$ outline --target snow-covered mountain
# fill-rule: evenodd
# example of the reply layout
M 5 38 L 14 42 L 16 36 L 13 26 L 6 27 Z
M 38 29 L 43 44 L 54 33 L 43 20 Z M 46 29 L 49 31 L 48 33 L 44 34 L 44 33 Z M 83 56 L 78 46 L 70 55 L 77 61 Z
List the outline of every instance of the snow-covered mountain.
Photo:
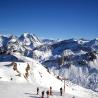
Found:
M 0 47 L 1 51 L 0 52 L 5 52 L 6 49 L 6 53 L 9 53 L 18 52 L 24 55 L 28 56 L 32 56 L 32 53 L 33 49 L 37 47 L 38 46 L 42 45 L 43 44 L 39 39 L 39 38 L 34 35 L 32 35 L 28 33 L 25 33 L 23 34 L 19 37 L 12 35 L 8 37 L 0 36 L 0 45 L 1 49 Z
M 25 33 L 19 37 L 13 35 L 13 36 L 6 37 L 4 36 L 0 36 L 0 62 L 24 62 L 24 59 L 22 61 L 23 56 L 33 58 L 34 62 L 38 62 L 38 65 L 42 65 L 51 73 L 55 74 L 55 76 L 60 77 L 58 76 L 65 78 L 73 83 L 74 83 L 86 88 L 91 89 L 98 92 L 98 40 L 97 38 L 93 40 L 79 39 L 80 40 L 71 39 L 58 41 L 46 39 L 45 40 L 41 40 L 37 37 L 34 35 L 27 33 Z M 21 55 L 21 59 L 18 59 L 20 57 L 17 57 L 13 54 L 17 53 Z M 19 81 L 16 79 L 12 81 Z M 3 74 L 3 71 L 0 72 Z M 27 62 L 27 58 L 26 60 L 25 62 Z M 32 80 L 31 78 L 30 82 Z M 43 84 L 45 82 L 44 80 Z M 30 60 L 29 62 L 31 62 Z M 21 65 L 23 65 L 22 63 Z M 34 64 L 35 66 L 35 63 Z M 23 78 L 24 80 L 24 77 Z M 1 79 L 2 81 L 2 78 Z
M 81 43 L 79 43 L 79 41 L 73 39 L 67 40 L 66 40 L 56 43 L 51 46 L 52 52 L 53 55 L 47 60 L 42 63 L 47 66 L 45 67 L 47 68 L 56 74 L 56 75 L 64 77 L 76 84 L 80 85 L 87 88 L 91 89 L 95 91 L 98 91 L 98 51 L 96 47 L 98 47 L 97 42 L 95 43 L 94 39 L 93 42 L 94 40 L 94 45 L 92 45 L 92 40 L 90 41 L 85 42 Z
M 32 47 L 30 48 L 36 47 L 42 44 L 41 43 L 41 42 L 38 37 L 33 34 L 34 35 L 32 35 L 28 33 L 25 33 L 19 37 L 20 42 L 24 44 L 22 45 L 28 46 Z
M 84 39 L 79 40 L 69 39 L 70 40 L 65 40 L 54 43 L 53 43 L 50 45 L 44 45 L 40 47 L 35 49 L 34 52 L 35 53 L 34 57 L 36 57 L 36 60 L 42 61 L 41 62 L 47 69 L 51 71 L 58 76 L 61 76 L 66 78 L 74 83 L 89 89 L 91 89 L 95 91 L 98 91 L 98 47 L 97 40 L 90 40 L 92 41 L 86 40 L 82 40 Z M 48 55 L 46 58 L 45 54 L 49 54 Z M 50 53 L 50 54 L 47 53 L 51 52 Z M 35 52 L 36 50 L 36 53 Z
M 53 44 L 59 42 L 61 40 L 56 39 L 58 40 L 48 39 L 44 39 L 42 40 L 44 44 Z
M 98 38 L 97 38 L 93 40 L 92 40 L 84 45 L 87 47 L 91 47 L 96 50 L 98 50 Z

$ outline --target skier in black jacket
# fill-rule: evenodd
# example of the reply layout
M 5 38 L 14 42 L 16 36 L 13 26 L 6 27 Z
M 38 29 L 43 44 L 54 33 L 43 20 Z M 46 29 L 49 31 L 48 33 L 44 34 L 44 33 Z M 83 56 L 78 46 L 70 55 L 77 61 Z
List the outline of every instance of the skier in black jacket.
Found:
M 60 93 L 61 97 L 62 95 L 63 90 L 62 92 L 62 86 L 60 89 Z
M 39 88 L 37 86 L 37 96 L 39 93 Z

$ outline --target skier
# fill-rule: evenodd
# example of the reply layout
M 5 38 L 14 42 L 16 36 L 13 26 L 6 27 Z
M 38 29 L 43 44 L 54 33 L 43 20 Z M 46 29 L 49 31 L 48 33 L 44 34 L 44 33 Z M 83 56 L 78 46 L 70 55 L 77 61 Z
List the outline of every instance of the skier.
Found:
M 47 93 L 47 98 L 49 98 L 49 91 L 47 89 L 46 95 Z
M 44 98 L 44 91 L 42 91 L 42 97 L 40 98 Z
M 13 80 L 13 78 L 10 78 L 10 80 Z
M 39 88 L 37 86 L 37 96 L 39 93 Z
M 52 95 L 52 87 L 50 87 L 50 95 Z
M 60 94 L 62 97 L 62 86 L 60 89 Z

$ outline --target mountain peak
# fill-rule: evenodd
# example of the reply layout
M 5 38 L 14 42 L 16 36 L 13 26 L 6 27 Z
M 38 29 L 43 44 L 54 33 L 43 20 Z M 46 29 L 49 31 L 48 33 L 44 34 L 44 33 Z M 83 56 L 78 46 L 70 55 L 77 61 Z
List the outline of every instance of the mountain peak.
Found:
M 41 43 L 41 42 L 38 37 L 33 34 L 31 34 L 27 32 L 25 33 L 23 33 L 19 38 L 20 42 L 21 41 L 26 45 L 33 45 L 35 47 L 42 44 Z
M 24 33 L 20 36 L 22 36 L 26 38 L 27 36 L 27 39 L 30 35 L 31 37 L 31 34 L 27 32 Z
M 95 39 L 98 40 L 98 38 Z

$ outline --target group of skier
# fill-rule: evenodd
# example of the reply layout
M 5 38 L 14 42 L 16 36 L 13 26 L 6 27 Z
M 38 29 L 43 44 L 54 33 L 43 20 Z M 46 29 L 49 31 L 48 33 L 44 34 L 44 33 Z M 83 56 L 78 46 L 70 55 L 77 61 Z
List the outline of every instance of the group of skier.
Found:
M 48 97 L 53 95 L 52 87 L 50 87 L 50 89 L 46 91 L 47 98 L 50 98 Z M 63 92 L 62 87 L 60 89 L 60 96 L 62 96 Z M 44 98 L 45 91 L 42 91 L 42 95 L 41 98 Z M 37 95 L 39 95 L 39 87 L 37 87 Z

